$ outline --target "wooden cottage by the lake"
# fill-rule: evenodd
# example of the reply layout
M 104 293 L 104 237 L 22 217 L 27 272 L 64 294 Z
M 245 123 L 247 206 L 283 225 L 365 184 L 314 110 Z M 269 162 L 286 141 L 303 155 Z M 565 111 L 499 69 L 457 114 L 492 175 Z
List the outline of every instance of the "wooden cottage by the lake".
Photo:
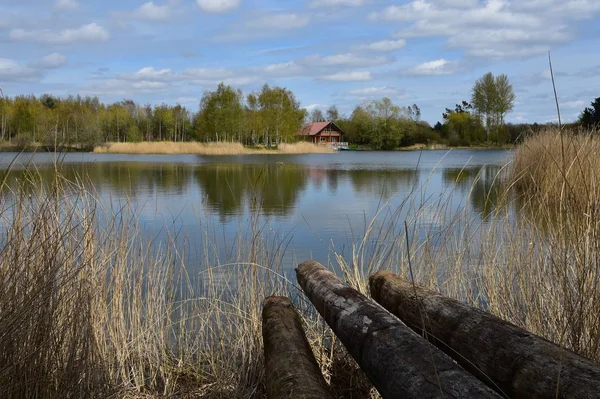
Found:
M 338 145 L 342 142 L 344 131 L 334 123 L 329 121 L 325 121 L 323 122 L 314 122 L 303 126 L 297 134 L 303 138 L 303 140 L 311 142 L 318 145 Z

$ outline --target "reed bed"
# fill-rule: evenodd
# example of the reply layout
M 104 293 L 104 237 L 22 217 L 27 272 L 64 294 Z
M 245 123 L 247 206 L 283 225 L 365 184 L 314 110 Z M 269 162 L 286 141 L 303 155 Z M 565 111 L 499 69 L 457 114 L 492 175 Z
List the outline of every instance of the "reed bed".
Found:
M 330 153 L 334 151 L 326 146 L 318 146 L 311 143 L 303 142 L 287 144 L 283 143 L 279 145 L 277 149 L 251 148 L 245 147 L 240 143 L 217 142 L 213 143 L 185 142 L 166 142 L 113 143 L 107 143 L 94 148 L 94 152 L 99 153 L 153 154 L 185 154 L 208 155 L 234 155 L 257 154 L 297 154 L 320 153 Z
M 495 183 L 484 194 L 475 190 L 479 176 L 475 178 L 468 196 L 483 196 L 486 203 L 493 202 L 493 211 L 483 223 L 472 216 L 461 206 L 453 208 L 450 204 L 454 193 L 424 202 L 407 198 L 401 206 L 412 208 L 410 212 L 388 210 L 369 223 L 355 242 L 349 254 L 336 254 L 337 265 L 350 284 L 367 293 L 366 277 L 374 272 L 384 269 L 391 270 L 438 290 L 451 297 L 481 308 L 584 356 L 600 362 L 600 224 L 596 175 L 599 170 L 597 151 L 600 141 L 591 133 L 564 133 L 549 131 L 537 136 L 530 137 L 514 152 L 513 157 L 493 178 Z M 401 219 L 399 214 L 411 214 L 413 218 Z M 413 196 L 423 198 L 418 188 Z M 563 147 L 566 155 L 562 163 Z M 407 236 L 403 222 L 407 223 Z
M 305 142 L 299 142 L 297 143 L 283 143 L 278 146 L 278 152 L 285 154 L 299 154 L 322 153 L 330 153 L 335 152 L 331 147 L 322 145 L 321 146 L 315 145 L 311 143 Z
M 1 239 L 0 256 L 0 397 L 165 397 L 264 398 L 264 383 L 261 329 L 261 302 L 267 295 L 287 295 L 295 300 L 322 371 L 338 397 L 378 397 L 359 370 L 302 295 L 294 280 L 284 274 L 283 258 L 289 239 L 270 230 L 257 209 L 232 243 L 222 243 L 208 222 L 203 228 L 200 268 L 190 269 L 176 231 L 160 246 L 143 238 L 136 226 L 136 213 L 126 205 L 107 209 L 84 181 L 65 181 L 58 172 L 52 184 L 43 184 L 34 172 L 0 200 Z M 353 226 L 350 249 L 344 252 L 331 243 L 331 267 L 351 285 L 368 294 L 367 275 L 387 268 L 460 300 L 486 310 L 587 357 L 600 361 L 600 221 L 591 216 L 597 196 L 592 189 L 578 191 L 590 195 L 582 199 L 571 194 L 539 195 L 539 187 L 565 188 L 567 183 L 546 186 L 541 179 L 551 179 L 533 163 L 527 163 L 524 148 L 540 148 L 543 153 L 556 154 L 558 142 L 544 135 L 528 139 L 494 178 L 493 188 L 483 193 L 475 188 L 482 175 L 477 175 L 466 197 L 460 191 L 460 173 L 454 190 L 434 198 L 425 195 L 424 187 L 415 187 L 396 209 L 384 204 L 376 215 L 362 226 Z M 594 138 L 577 136 L 569 139 L 581 173 L 595 174 L 593 152 L 586 149 Z M 484 222 L 468 211 L 469 196 L 484 196 L 494 207 Z M 557 163 L 561 169 L 545 168 L 547 174 L 567 176 L 574 167 L 572 163 Z
M 528 197 L 542 197 L 543 201 L 557 209 L 561 207 L 565 210 L 582 212 L 592 205 L 597 205 L 600 198 L 600 138 L 597 131 L 580 132 L 566 131 L 561 133 L 557 130 L 547 130 L 535 136 L 526 138 L 516 151 L 514 169 L 515 185 Z
M 262 300 L 269 295 L 287 295 L 297 299 L 299 290 L 281 272 L 285 238 L 269 232 L 256 216 L 232 243 L 224 243 L 226 251 L 219 251 L 218 233 L 207 224 L 199 248 L 202 264 L 192 270 L 183 263 L 185 256 L 174 231 L 164 243 L 156 244 L 140 236 L 135 211 L 126 204 L 118 208 L 105 208 L 85 181 L 65 181 L 58 172 L 50 185 L 33 171 L 14 185 L 4 184 L 4 195 L 0 203 L 0 217 L 2 229 L 0 252 L 0 396 L 8 398 L 157 397 L 264 398 L 261 321 Z M 305 316 L 307 332 L 327 376 L 341 396 L 356 387 L 369 393 L 370 387 L 356 366 L 336 344 L 325 349 L 322 343 L 330 339 L 322 323 L 303 301 L 297 306 Z

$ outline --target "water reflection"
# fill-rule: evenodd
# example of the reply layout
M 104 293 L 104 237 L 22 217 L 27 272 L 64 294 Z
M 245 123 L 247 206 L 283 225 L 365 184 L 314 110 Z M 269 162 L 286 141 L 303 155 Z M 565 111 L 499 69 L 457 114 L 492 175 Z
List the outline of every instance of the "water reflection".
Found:
M 500 203 L 497 175 L 505 161 L 505 153 L 470 152 L 449 154 L 428 152 L 421 157 L 411 153 L 371 153 L 315 155 L 280 158 L 244 157 L 209 158 L 193 162 L 194 157 L 180 163 L 176 157 L 158 160 L 151 157 L 134 158 L 128 162 L 95 156 L 94 160 L 65 163 L 59 167 L 60 174 L 69 180 L 83 182 L 100 200 L 106 208 L 120 209 L 126 201 L 130 201 L 144 236 L 162 239 L 165 226 L 183 231 L 195 257 L 201 256 L 200 238 L 207 223 L 216 227 L 221 245 L 236 242 L 237 233 L 246 231 L 253 210 L 258 209 L 269 234 L 285 235 L 290 231 L 289 257 L 296 259 L 312 258 L 326 263 L 330 242 L 340 247 L 349 245 L 350 229 L 360 236 L 360 230 L 385 201 L 393 212 L 413 191 L 415 204 L 398 213 L 399 220 L 410 220 L 411 214 L 422 205 L 420 201 L 447 204 L 452 211 L 464 206 L 482 220 L 492 217 Z M 34 171 L 12 170 L 2 191 L 3 197 L 8 198 L 15 186 L 29 179 L 40 179 L 50 186 L 56 177 L 55 169 L 47 163 L 40 162 Z M 431 228 L 438 222 L 436 210 L 422 207 L 418 222 Z M 474 159 L 478 162 L 467 167 L 461 167 Z
M 502 166 L 498 165 L 483 165 L 485 166 L 458 168 L 445 168 L 442 172 L 442 178 L 445 185 L 453 186 L 464 196 L 468 196 L 469 201 L 473 211 L 477 212 L 485 220 L 489 219 L 492 214 L 497 211 L 504 211 L 505 209 L 501 200 L 502 186 L 505 180 L 502 174 Z
M 197 165 L 122 163 L 98 163 L 94 164 L 68 164 L 58 169 L 67 180 L 80 182 L 93 188 L 95 192 L 101 194 L 139 198 L 164 195 L 182 197 L 189 195 L 190 191 L 199 191 L 205 207 L 211 212 L 218 213 L 221 219 L 240 214 L 258 206 L 266 216 L 287 216 L 295 209 L 299 198 L 306 194 L 307 187 L 311 186 L 311 193 L 326 188 L 328 193 L 334 196 L 342 189 L 346 191 L 350 188 L 355 197 L 370 197 L 374 200 L 385 200 L 398 193 L 407 192 L 422 183 L 419 171 L 414 169 L 380 170 L 362 170 L 358 169 L 344 170 L 309 167 L 300 165 L 254 164 L 211 164 Z M 499 206 L 499 185 L 503 181 L 499 176 L 502 170 L 501 165 L 486 165 L 474 167 L 456 168 L 441 168 L 442 186 L 453 188 L 468 198 L 473 209 L 487 219 Z M 6 194 L 16 183 L 38 178 L 45 182 L 52 182 L 55 176 L 54 168 L 38 168 L 35 172 L 20 170 L 11 172 L 7 180 L 8 185 L 2 188 Z
M 356 192 L 365 194 L 376 195 L 381 195 L 382 199 L 387 199 L 391 196 L 399 192 L 408 191 L 418 182 L 419 174 L 416 169 L 401 169 L 399 170 L 379 170 L 375 171 L 367 170 L 352 170 L 347 172 L 353 187 Z
M 259 207 L 265 215 L 283 216 L 289 214 L 294 207 L 298 198 L 306 187 L 309 174 L 306 169 L 295 165 L 252 165 L 227 164 L 223 165 L 208 165 L 195 168 L 193 174 L 203 193 L 208 207 L 212 210 L 219 212 L 221 216 L 228 215 L 236 215 L 244 211 L 246 204 L 254 208 Z
M 68 164 L 60 166 L 56 169 L 49 167 L 39 167 L 35 169 L 10 171 L 7 180 L 8 185 L 14 187 L 17 183 L 27 181 L 38 181 L 49 183 L 54 181 L 57 171 L 68 181 L 77 182 L 99 193 L 125 194 L 133 196 L 150 193 L 161 192 L 168 192 L 178 195 L 183 195 L 191 177 L 192 171 L 189 166 L 181 165 L 149 165 L 134 163 L 92 163 L 88 164 Z

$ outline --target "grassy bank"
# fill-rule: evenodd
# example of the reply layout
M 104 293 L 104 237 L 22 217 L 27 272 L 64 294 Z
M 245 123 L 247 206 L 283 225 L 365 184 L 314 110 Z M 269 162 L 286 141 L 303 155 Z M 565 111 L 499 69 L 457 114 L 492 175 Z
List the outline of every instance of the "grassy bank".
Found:
M 432 150 L 445 150 L 454 149 L 477 150 L 506 150 L 515 148 L 513 145 L 483 145 L 461 146 L 451 146 L 444 144 L 415 144 L 410 146 L 397 148 L 400 151 L 409 151 Z
M 40 143 L 19 143 L 3 141 L 0 141 L 0 152 L 71 152 L 90 152 L 94 147 L 82 145 L 58 144 L 57 145 Z
M 261 336 L 261 304 L 264 297 L 274 294 L 296 297 L 306 329 L 322 371 L 338 397 L 349 397 L 349 390 L 359 390 L 365 398 L 375 395 L 340 345 L 331 346 L 331 334 L 300 295 L 296 283 L 283 277 L 283 254 L 287 245 L 286 238 L 270 231 L 256 214 L 239 229 L 238 238 L 230 243 L 219 242 L 219 234 L 204 220 L 202 244 L 194 250 L 203 255 L 199 269 L 188 268 L 180 248 L 175 243 L 177 232 L 157 250 L 139 234 L 135 210 L 108 208 L 79 182 L 66 181 L 58 175 L 50 186 L 41 184 L 35 173 L 11 187 L 14 194 L 0 198 L 0 219 L 3 225 L 0 262 L 0 397 L 163 397 L 264 398 L 264 373 Z M 578 169 L 571 162 L 559 163 L 553 154 L 545 168 L 536 169 L 536 162 L 525 162 L 555 153 L 560 142 L 556 132 L 532 138 L 516 151 L 514 159 L 498 176 L 499 203 L 485 224 L 475 220 L 463 207 L 454 208 L 446 197 L 425 200 L 419 187 L 396 210 L 385 207 L 363 226 L 353 226 L 350 249 L 342 254 L 331 244 L 331 266 L 353 286 L 367 293 L 366 276 L 382 268 L 408 276 L 407 240 L 417 280 L 452 297 L 487 310 L 585 356 L 600 361 L 600 220 L 591 213 L 597 207 L 595 153 L 586 149 L 593 137 L 563 137 L 563 143 L 572 143 Z M 408 211 L 408 241 L 404 234 L 403 209 Z M 557 175 L 562 177 L 560 184 L 541 184 Z M 220 244 L 227 246 L 226 256 L 217 250 Z M 575 180 L 586 174 L 588 180 Z
M 233 155 L 256 154 L 298 154 L 321 153 L 330 153 L 334 150 L 324 146 L 317 146 L 310 143 L 303 142 L 290 144 L 280 144 L 277 149 L 273 150 L 261 148 L 253 148 L 245 147 L 239 143 L 225 143 L 227 142 L 213 143 L 183 142 L 142 142 L 138 143 L 108 143 L 94 148 L 94 152 L 99 153 L 153 154 L 187 154 L 210 155 Z

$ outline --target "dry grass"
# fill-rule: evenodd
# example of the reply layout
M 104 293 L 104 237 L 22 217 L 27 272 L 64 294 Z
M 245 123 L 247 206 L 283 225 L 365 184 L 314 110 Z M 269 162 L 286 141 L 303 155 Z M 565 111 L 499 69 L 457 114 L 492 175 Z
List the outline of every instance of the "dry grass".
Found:
M 583 132 L 576 134 L 572 132 L 566 132 L 562 135 L 556 130 L 549 130 L 532 137 L 527 138 L 518 148 L 515 155 L 514 172 L 517 187 L 530 198 L 534 196 L 541 197 L 543 201 L 556 207 L 567 207 L 572 211 L 579 211 L 584 210 L 589 206 L 589 202 L 597 203 L 600 199 L 600 138 L 596 132 Z
M 403 201 L 401 209 L 385 210 L 366 226 L 353 245 L 349 256 L 336 255 L 339 268 L 348 281 L 363 292 L 367 292 L 366 277 L 377 270 L 391 270 L 410 278 L 407 242 L 410 248 L 410 258 L 417 281 L 425 285 L 436 288 L 447 295 L 488 311 L 586 357 L 600 361 L 600 235 L 596 173 L 600 170 L 596 153 L 600 140 L 590 135 L 568 135 L 562 139 L 566 150 L 565 163 L 559 162 L 562 145 L 557 132 L 550 132 L 529 139 L 515 152 L 513 162 L 506 165 L 495 177 L 495 192 L 477 193 L 474 182 L 468 196 L 496 196 L 494 211 L 485 223 L 471 216 L 463 206 L 453 210 L 451 198 L 462 193 L 450 192 L 436 200 L 421 202 L 422 196 L 419 189 Z M 413 215 L 407 220 L 409 233 L 408 241 L 404 233 L 404 214 Z
M 325 153 L 331 153 L 335 151 L 327 146 L 318 146 L 311 143 L 305 142 L 297 142 L 299 143 L 287 144 L 283 143 L 279 145 L 278 150 L 280 153 L 287 154 L 292 154 Z
M 127 205 L 119 209 L 105 209 L 93 193 L 85 190 L 83 182 L 67 182 L 58 174 L 49 185 L 33 172 L 16 186 L 5 186 L 0 205 L 1 235 L 0 264 L 0 398 L 157 397 L 264 398 L 261 322 L 261 303 L 269 295 L 297 296 L 298 288 L 280 273 L 285 239 L 263 231 L 264 227 L 255 218 L 227 248 L 225 258 L 217 242 L 218 232 L 205 224 L 201 247 L 193 248 L 202 254 L 200 269 L 189 270 L 183 263 L 184 254 L 175 237 L 154 245 L 140 237 L 134 212 Z M 350 380 L 340 385 L 342 393 L 364 383 L 359 371 L 338 346 L 323 350 L 329 334 L 304 301 L 297 304 L 305 320 L 307 333 L 329 379 L 335 381 L 342 374 Z
M 291 144 L 280 144 L 278 150 L 270 150 L 255 148 L 248 148 L 239 143 L 228 143 L 224 142 L 214 143 L 182 142 L 141 142 L 139 143 L 108 143 L 94 148 L 94 152 L 99 153 L 116 153 L 139 154 L 186 154 L 209 155 L 233 155 L 256 154 L 295 154 L 318 153 L 329 153 L 334 151 L 328 147 L 322 146 L 317 146 L 311 143 L 302 142 Z

